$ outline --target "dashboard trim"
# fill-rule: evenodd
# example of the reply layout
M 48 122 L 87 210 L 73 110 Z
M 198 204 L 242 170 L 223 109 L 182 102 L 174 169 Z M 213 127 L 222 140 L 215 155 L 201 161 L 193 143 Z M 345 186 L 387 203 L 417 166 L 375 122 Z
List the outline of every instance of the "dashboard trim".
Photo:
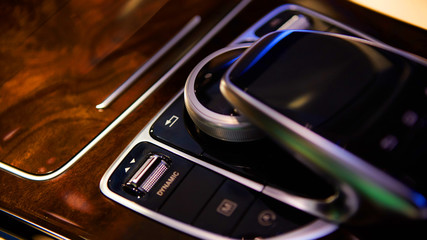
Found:
M 0 168 L 23 178 L 35 181 L 44 181 L 52 179 L 60 175 L 73 165 L 98 143 L 102 139 L 110 132 L 125 118 L 131 113 L 156 90 L 172 75 L 192 57 L 211 39 L 223 28 L 242 10 L 250 3 L 250 0 L 243 0 L 238 4 L 219 22 L 191 49 L 167 72 L 155 83 L 111 123 L 98 135 L 91 141 L 71 159 L 68 162 L 58 169 L 50 173 L 43 175 L 37 175 L 26 172 L 4 163 L 0 161 Z

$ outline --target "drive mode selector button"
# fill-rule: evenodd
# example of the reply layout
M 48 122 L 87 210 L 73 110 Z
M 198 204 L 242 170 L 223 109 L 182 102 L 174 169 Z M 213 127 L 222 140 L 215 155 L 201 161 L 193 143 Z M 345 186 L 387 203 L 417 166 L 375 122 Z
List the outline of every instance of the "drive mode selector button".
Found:
M 189 171 L 193 168 L 194 164 L 186 159 L 169 151 L 147 142 L 141 142 L 134 146 L 114 172 L 109 180 L 109 188 L 117 194 L 146 208 L 157 211 L 185 178 Z
M 248 45 L 238 45 L 221 49 L 213 53 L 200 62 L 193 70 L 190 74 L 185 85 L 184 93 L 185 105 L 191 119 L 198 128 L 205 133 L 215 138 L 226 141 L 233 142 L 244 142 L 256 140 L 263 136 L 261 132 L 236 111 L 227 101 L 222 95 L 219 88 L 220 81 L 223 75 L 231 64 L 236 61 L 241 54 L 250 46 Z

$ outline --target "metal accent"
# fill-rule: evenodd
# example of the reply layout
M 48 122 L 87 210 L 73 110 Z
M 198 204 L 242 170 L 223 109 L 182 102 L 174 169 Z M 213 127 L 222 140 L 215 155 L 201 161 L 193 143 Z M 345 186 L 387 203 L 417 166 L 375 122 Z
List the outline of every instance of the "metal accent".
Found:
M 16 175 L 30 180 L 41 181 L 52 179 L 58 176 L 64 172 L 81 158 L 85 154 L 91 149 L 106 135 L 111 131 L 125 118 L 131 113 L 155 91 L 165 82 L 182 66 L 192 57 L 212 38 L 223 28 L 245 7 L 249 4 L 250 0 L 243 0 L 235 7 L 216 25 L 192 48 L 165 74 L 154 84 L 133 103 L 105 129 L 69 161 L 57 170 L 45 175 L 38 175 L 30 174 L 14 167 L 0 162 L 0 168 Z
M 218 173 L 226 177 L 242 184 L 254 190 L 262 193 L 284 202 L 289 202 L 287 193 L 281 191 L 272 187 L 263 185 L 225 170 L 182 152 L 170 146 L 153 139 L 150 135 L 150 127 L 155 121 L 182 93 L 182 91 L 164 107 L 141 131 L 136 137 L 124 150 L 106 172 L 100 182 L 100 188 L 103 194 L 109 198 L 143 215 L 167 225 L 178 230 L 203 239 L 229 239 L 229 238 L 212 233 L 178 221 L 148 209 L 114 193 L 108 187 L 108 180 L 114 171 L 125 157 L 137 143 L 144 141 L 150 142 L 162 148 Z M 310 10 L 296 5 L 288 4 L 277 8 L 264 17 L 264 22 L 259 21 L 241 35 L 229 45 L 236 44 L 242 39 L 247 40 L 249 35 L 255 41 L 259 37 L 253 38 L 254 31 L 264 23 L 268 18 L 286 10 L 296 10 L 319 18 L 326 22 L 339 27 L 358 36 L 371 40 L 376 40 L 371 37 L 356 30 L 346 26 L 332 19 L 326 17 Z M 310 224 L 294 231 L 270 238 L 271 239 L 315 239 L 331 233 L 339 227 L 332 223 L 321 220 L 317 220 Z M 233 11 L 240 11 L 250 1 L 243 1 Z M 320 202 L 336 201 L 341 198 L 337 195 L 327 199 L 321 200 Z M 310 204 L 311 199 L 306 199 L 305 202 Z M 292 195 L 296 203 L 298 197 Z M 209 39 L 214 35 L 209 33 Z M 355 207 L 355 203 L 349 204 Z M 351 195 L 351 192 L 346 195 Z M 206 41 L 204 39 L 200 42 Z
M 261 132 L 244 117 L 238 115 L 234 116 L 221 114 L 213 111 L 207 108 L 197 99 L 195 86 L 198 74 L 207 64 L 219 56 L 226 53 L 235 51 L 242 52 L 251 46 L 246 44 L 244 45 L 231 46 L 219 50 L 211 54 L 201 61 L 191 72 L 186 82 L 184 90 L 184 95 L 185 105 L 189 115 L 197 127 L 207 134 L 215 138 L 226 141 L 236 142 L 253 141 L 265 135 Z M 228 61 L 233 59 L 227 59 Z
M 52 231 L 35 223 L 23 218 L 5 210 L 0 210 L 4 213 L 9 215 L 13 218 L 15 218 L 19 221 L 21 221 L 38 230 L 53 238 L 58 239 L 68 240 L 69 238 L 66 237 Z
M 101 103 L 95 106 L 98 109 L 105 109 L 130 87 L 134 82 L 152 66 L 161 58 L 172 48 L 197 26 L 201 21 L 201 16 L 194 16 L 179 32 L 158 51 L 146 62 L 140 66 L 136 72 L 134 73 L 122 84 Z

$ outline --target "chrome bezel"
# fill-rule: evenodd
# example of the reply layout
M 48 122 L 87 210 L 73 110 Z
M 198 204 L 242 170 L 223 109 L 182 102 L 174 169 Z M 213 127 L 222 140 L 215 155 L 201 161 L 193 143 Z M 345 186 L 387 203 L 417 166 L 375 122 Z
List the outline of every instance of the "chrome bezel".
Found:
M 210 62 L 223 54 L 235 51 L 243 51 L 250 47 L 249 43 L 242 45 L 234 45 L 223 48 L 209 55 L 200 62 L 191 72 L 186 82 L 184 89 L 184 102 L 189 115 L 197 127 L 207 134 L 218 139 L 231 142 L 241 142 L 252 141 L 260 138 L 264 135 L 243 116 L 235 115 L 234 116 L 221 114 L 213 111 L 205 107 L 197 98 L 195 86 L 199 72 Z

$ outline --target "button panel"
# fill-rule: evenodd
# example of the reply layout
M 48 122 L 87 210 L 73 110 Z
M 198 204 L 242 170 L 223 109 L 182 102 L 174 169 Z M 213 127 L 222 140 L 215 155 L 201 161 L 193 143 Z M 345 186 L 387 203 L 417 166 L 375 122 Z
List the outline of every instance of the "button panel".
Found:
M 246 212 L 242 219 L 236 227 L 231 235 L 232 237 L 241 238 L 254 239 L 260 236 L 267 237 L 271 237 L 281 233 L 291 231 L 298 228 L 301 224 L 310 222 L 308 217 L 300 214 L 301 219 L 295 219 L 291 220 L 281 216 L 287 216 L 295 214 L 295 210 L 290 208 L 286 209 L 282 208 L 282 212 L 280 213 L 267 205 L 273 206 L 278 204 L 270 204 L 261 199 L 257 199 Z

